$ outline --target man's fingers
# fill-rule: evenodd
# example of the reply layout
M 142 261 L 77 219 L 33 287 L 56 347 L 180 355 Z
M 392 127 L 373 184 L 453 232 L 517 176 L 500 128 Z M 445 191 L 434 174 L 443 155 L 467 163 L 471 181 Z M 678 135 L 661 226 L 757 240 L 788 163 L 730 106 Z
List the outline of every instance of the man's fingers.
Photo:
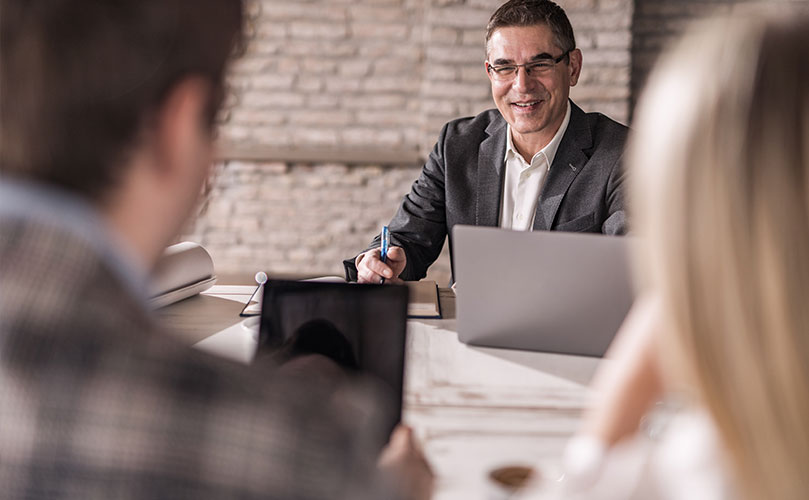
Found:
M 410 427 L 400 424 L 394 429 L 394 430 L 390 439 L 391 446 L 397 449 L 404 449 L 408 447 L 412 442 L 412 430 Z
M 366 255 L 363 259 L 359 260 L 359 264 L 357 267 L 357 281 L 360 283 L 378 283 L 380 279 L 380 275 L 375 272 L 369 265 L 369 264 L 373 259 Z
M 382 262 L 379 260 L 368 260 L 368 268 L 372 271 L 379 276 L 384 277 L 388 279 L 393 277 L 393 272 L 391 268 L 387 264 Z
M 394 430 L 387 445 L 380 456 L 378 463 L 380 468 L 388 473 L 393 482 L 394 486 L 404 498 L 418 500 L 431 498 L 434 480 L 434 476 L 429 464 L 413 434 L 412 428 L 399 424 Z
M 382 262 L 380 258 L 378 248 L 365 253 L 367 254 L 362 260 L 358 269 L 358 271 L 367 270 L 371 275 L 369 277 L 371 282 L 379 282 L 379 278 L 383 277 L 387 279 L 393 277 L 393 270 L 387 264 Z
M 365 269 L 358 270 L 358 283 L 372 283 L 377 284 L 380 282 L 381 276 L 378 274 L 372 271 L 366 267 Z
M 380 283 L 383 277 L 385 281 L 402 282 L 398 279 L 398 275 L 403 270 L 406 264 L 406 256 L 404 250 L 400 247 L 391 247 L 387 253 L 386 262 L 382 262 L 380 256 L 379 249 L 373 249 L 359 255 L 355 261 L 358 274 L 358 282 L 363 283 Z
M 400 424 L 393 431 L 388 443 L 380 457 L 379 464 L 388 464 L 404 458 L 418 449 L 414 441 L 412 434 L 412 429 L 404 425 Z
M 357 270 L 357 281 L 360 283 L 378 283 L 381 276 L 372 269 L 371 264 L 375 261 L 379 262 L 378 250 L 370 250 L 361 254 L 356 258 L 355 263 Z
M 405 253 L 403 248 L 393 246 L 388 249 L 387 258 L 392 261 L 397 261 L 395 262 L 401 261 L 405 259 Z

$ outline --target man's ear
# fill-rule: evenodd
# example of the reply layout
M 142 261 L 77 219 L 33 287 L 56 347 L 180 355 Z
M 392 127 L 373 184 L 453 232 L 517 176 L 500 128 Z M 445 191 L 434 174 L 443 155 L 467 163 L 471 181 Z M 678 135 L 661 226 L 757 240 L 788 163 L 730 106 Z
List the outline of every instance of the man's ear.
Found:
M 183 169 L 200 159 L 200 148 L 207 147 L 201 141 L 210 141 L 207 119 L 207 112 L 211 87 L 210 83 L 202 77 L 186 77 L 173 86 L 157 111 L 154 133 L 154 145 L 155 163 L 161 175 L 176 175 L 178 168 Z
M 569 81 L 571 87 L 576 85 L 580 76 L 581 71 L 582 67 L 582 52 L 577 48 L 570 52 L 569 57 L 570 58 L 568 67 L 569 71 Z
M 484 70 L 488 78 L 489 78 L 490 82 L 492 82 L 492 77 L 491 73 L 488 68 L 488 63 L 486 62 L 484 62 Z

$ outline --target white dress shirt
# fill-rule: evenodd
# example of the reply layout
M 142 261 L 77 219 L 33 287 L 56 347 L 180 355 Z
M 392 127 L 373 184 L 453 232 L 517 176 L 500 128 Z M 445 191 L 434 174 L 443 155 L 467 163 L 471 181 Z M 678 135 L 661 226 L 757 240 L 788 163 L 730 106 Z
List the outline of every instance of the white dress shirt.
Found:
M 505 157 L 505 170 L 499 226 L 503 228 L 523 231 L 532 229 L 538 198 L 547 173 L 550 169 L 562 138 L 568 126 L 571 113 L 571 107 L 568 101 L 565 118 L 553 138 L 544 148 L 535 154 L 529 163 L 519 154 L 513 144 L 511 127 L 507 126 L 507 141 Z

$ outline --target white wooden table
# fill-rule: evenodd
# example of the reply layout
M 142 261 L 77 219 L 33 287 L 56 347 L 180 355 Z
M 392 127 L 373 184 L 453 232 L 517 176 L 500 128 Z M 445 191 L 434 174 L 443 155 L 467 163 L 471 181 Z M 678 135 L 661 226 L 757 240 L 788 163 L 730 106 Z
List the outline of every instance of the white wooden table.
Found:
M 550 475 L 557 469 L 563 445 L 576 429 L 581 411 L 587 405 L 588 391 L 587 386 L 599 360 L 594 358 L 500 349 L 470 347 L 458 341 L 455 317 L 455 297 L 451 290 L 441 289 L 440 296 L 444 320 L 410 320 L 408 324 L 404 411 L 403 420 L 414 428 L 423 445 L 437 478 L 435 499 L 486 499 L 486 476 L 489 470 L 504 465 L 539 465 Z M 163 316 L 190 342 L 203 349 L 238 360 L 249 361 L 256 346 L 252 333 L 242 326 L 238 313 L 254 288 L 247 286 L 216 286 L 201 295 L 163 309 Z

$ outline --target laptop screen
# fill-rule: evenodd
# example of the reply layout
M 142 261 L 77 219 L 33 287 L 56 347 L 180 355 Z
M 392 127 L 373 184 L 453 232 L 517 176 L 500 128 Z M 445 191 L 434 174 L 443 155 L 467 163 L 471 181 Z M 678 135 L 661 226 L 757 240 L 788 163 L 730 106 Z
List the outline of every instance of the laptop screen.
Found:
M 393 412 L 386 423 L 390 432 L 401 419 L 408 296 L 408 290 L 406 286 L 270 280 L 264 287 L 257 356 L 270 356 L 282 363 L 301 355 L 314 354 L 325 356 L 349 373 L 355 373 L 374 379 Z

